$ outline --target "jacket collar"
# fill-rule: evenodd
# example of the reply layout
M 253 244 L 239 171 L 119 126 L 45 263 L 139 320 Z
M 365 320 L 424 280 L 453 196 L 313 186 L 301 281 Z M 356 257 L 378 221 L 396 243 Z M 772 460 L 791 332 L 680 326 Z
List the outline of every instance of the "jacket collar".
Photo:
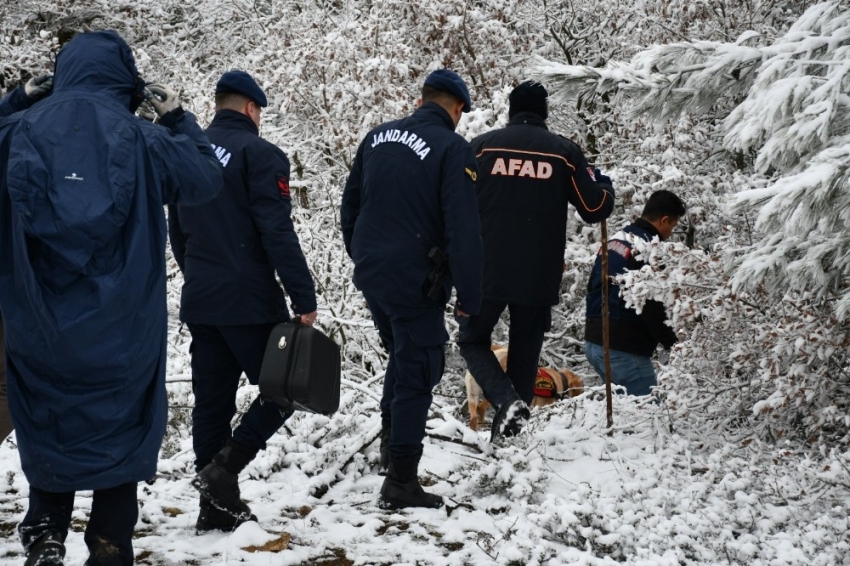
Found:
M 416 109 L 412 116 L 417 117 L 421 117 L 430 121 L 441 122 L 454 132 L 455 128 L 454 122 L 448 112 L 437 103 L 431 101 L 423 103 L 420 107 Z
M 259 133 L 257 126 L 251 118 L 239 112 L 228 109 L 224 109 L 216 112 L 210 127 L 215 126 L 250 131 L 258 135 Z
M 658 231 L 653 224 L 647 221 L 642 218 L 639 218 L 634 221 L 633 226 L 644 231 L 648 233 L 649 237 L 648 239 L 651 239 L 656 236 L 658 236 L 660 240 L 660 235 Z
M 545 120 L 536 113 L 529 111 L 523 111 L 514 115 L 509 121 L 508 126 L 512 126 L 516 125 L 525 124 L 541 127 L 548 130 Z

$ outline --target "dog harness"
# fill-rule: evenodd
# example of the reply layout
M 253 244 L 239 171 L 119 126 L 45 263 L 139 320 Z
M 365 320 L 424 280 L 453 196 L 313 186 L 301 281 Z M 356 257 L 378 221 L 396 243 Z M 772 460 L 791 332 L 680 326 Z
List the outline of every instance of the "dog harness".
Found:
M 541 368 L 539 367 L 535 380 L 534 394 L 541 397 L 559 397 L 555 381 L 550 375 Z

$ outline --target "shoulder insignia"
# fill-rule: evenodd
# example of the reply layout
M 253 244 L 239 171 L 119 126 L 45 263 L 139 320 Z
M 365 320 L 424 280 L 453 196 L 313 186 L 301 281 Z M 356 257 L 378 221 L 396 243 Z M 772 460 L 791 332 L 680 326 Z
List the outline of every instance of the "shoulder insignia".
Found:
M 468 167 L 464 169 L 466 174 L 469 176 L 473 183 L 477 181 L 477 173 L 473 170 Z
M 277 177 L 277 185 L 281 196 L 285 198 L 290 198 L 290 189 L 288 180 L 283 176 L 281 175 Z

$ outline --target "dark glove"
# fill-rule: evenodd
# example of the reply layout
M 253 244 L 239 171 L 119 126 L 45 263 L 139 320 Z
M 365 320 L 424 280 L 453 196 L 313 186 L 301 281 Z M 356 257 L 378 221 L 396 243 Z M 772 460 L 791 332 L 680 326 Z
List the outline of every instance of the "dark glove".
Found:
M 146 98 L 154 108 L 157 114 L 161 117 L 170 112 L 180 108 L 180 103 L 176 93 L 168 86 L 158 83 L 151 83 L 146 86 Z
M 605 185 L 604 190 L 609 193 L 612 199 L 616 199 L 616 195 L 613 186 L 612 180 L 607 176 L 603 174 L 600 169 L 596 168 L 594 172 L 594 176 L 597 183 Z
M 40 76 L 31 78 L 24 86 L 25 93 L 32 103 L 44 98 L 49 94 L 53 86 L 53 74 L 46 74 Z
M 596 182 L 605 184 L 613 186 L 612 180 L 607 176 L 603 174 L 599 168 L 594 169 L 594 175 Z

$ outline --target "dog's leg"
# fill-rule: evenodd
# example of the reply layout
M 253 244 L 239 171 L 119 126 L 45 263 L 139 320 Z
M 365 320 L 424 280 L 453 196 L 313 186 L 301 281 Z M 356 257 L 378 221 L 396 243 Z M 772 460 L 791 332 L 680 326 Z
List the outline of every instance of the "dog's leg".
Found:
M 478 422 L 483 422 L 486 411 L 490 404 L 485 398 L 479 401 L 477 409 L 477 418 Z M 472 429 L 475 430 L 477 429 Z

